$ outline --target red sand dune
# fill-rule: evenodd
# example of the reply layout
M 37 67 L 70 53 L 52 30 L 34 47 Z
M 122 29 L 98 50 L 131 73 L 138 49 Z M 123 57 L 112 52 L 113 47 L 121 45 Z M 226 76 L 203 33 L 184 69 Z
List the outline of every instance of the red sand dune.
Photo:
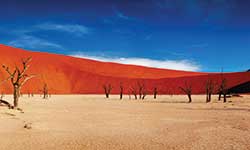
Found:
M 112 84 L 113 88 L 112 93 L 119 93 L 119 87 L 120 83 L 123 83 L 126 93 L 128 93 L 130 88 L 137 85 L 138 82 L 143 83 L 149 92 L 155 87 L 159 88 L 159 93 L 164 94 L 181 94 L 179 87 L 184 85 L 185 82 L 192 84 L 194 93 L 204 93 L 204 84 L 209 77 L 218 83 L 221 79 L 221 75 L 214 73 L 214 74 L 194 72 L 180 71 L 164 69 L 159 69 L 139 66 L 118 64 L 116 63 L 108 63 L 85 59 L 76 58 L 68 56 L 53 54 L 38 52 L 33 52 L 7 46 L 3 45 L 0 45 L 0 63 L 12 67 L 16 65 L 20 65 L 20 60 L 23 58 L 32 57 L 31 68 L 27 71 L 38 76 L 30 81 L 21 89 L 23 93 L 31 92 L 35 93 L 39 93 L 42 88 L 44 83 L 47 83 L 50 91 L 50 93 L 65 94 L 76 94 L 80 93 L 95 94 L 103 94 L 102 84 Z M 250 80 L 250 72 L 242 72 L 240 73 L 225 73 L 224 75 L 228 80 L 228 88 Z M 6 93 L 10 93 L 12 90 L 10 83 L 6 82 L 0 86 L 0 91 Z M 6 72 L 0 68 L 0 80 L 4 80 L 7 76 Z

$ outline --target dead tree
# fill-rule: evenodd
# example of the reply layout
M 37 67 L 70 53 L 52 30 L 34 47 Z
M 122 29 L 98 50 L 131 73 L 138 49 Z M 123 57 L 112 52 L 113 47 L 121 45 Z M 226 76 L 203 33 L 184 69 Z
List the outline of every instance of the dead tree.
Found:
M 145 90 L 143 90 L 142 95 L 142 100 L 144 100 L 147 94 L 147 91 Z
M 12 105 L 8 102 L 4 100 L 0 99 L 0 104 L 6 106 L 10 109 L 14 107 L 12 106 L 10 106 Z
M 181 90 L 188 96 L 189 102 L 190 104 L 192 101 L 192 96 L 191 98 L 192 92 L 192 85 L 190 84 L 185 83 L 185 86 L 184 87 L 180 87 Z
M 143 83 L 137 82 L 138 90 L 139 99 L 143 99 L 142 100 L 146 97 L 147 93 L 145 86 L 145 84 Z
M 104 84 L 103 87 L 106 97 L 106 98 L 110 98 L 109 97 L 110 94 L 112 89 L 112 85 L 110 84 Z
M 4 100 L 3 101 L 4 96 L 5 96 L 3 92 L 2 93 L 0 99 L 0 105 L 3 105 L 9 107 L 7 108 L 11 108 L 11 104 L 8 102 Z
M 211 102 L 211 95 L 213 94 L 214 88 L 214 84 L 212 80 L 210 79 L 209 78 L 206 82 L 205 89 L 206 87 L 206 100 L 207 104 L 209 102 Z
M 122 83 L 120 83 L 120 101 L 123 97 L 123 94 L 124 88 Z
M 2 91 L 0 99 L 2 100 L 4 97 L 5 96 L 3 92 Z
M 137 99 L 137 91 L 135 87 L 132 87 L 130 91 L 131 91 L 131 92 L 134 96 L 136 101 Z
M 143 84 L 139 82 L 137 82 L 138 89 L 139 99 L 142 99 L 144 87 L 144 84 Z
M 46 83 L 45 83 L 43 87 L 43 99 L 47 99 L 49 97 L 48 92 L 48 87 Z
M 219 100 L 221 100 L 221 95 L 223 95 L 223 101 L 224 103 L 227 102 L 227 91 L 228 93 L 227 86 L 227 80 L 224 78 L 223 78 L 219 86 L 219 91 L 218 89 L 219 93 L 218 91 L 219 95 Z
M 137 84 L 136 85 L 131 87 L 130 89 L 130 93 L 133 94 L 136 100 L 138 99 L 138 97 L 139 95 L 139 99 L 143 99 L 141 100 L 145 99 L 145 98 L 147 94 L 146 87 L 145 89 L 145 84 L 143 83 L 137 82 Z M 138 96 L 137 95 L 138 93 Z
M 153 90 L 154 99 L 156 99 L 158 92 L 157 87 L 156 86 Z
M 26 74 L 26 72 L 29 68 L 30 67 L 29 63 L 31 60 L 31 56 L 30 58 L 24 59 L 22 59 L 22 68 L 21 68 L 17 66 L 15 68 L 13 71 L 10 71 L 9 67 L 2 65 L 2 66 L 8 74 L 10 76 L 5 80 L 10 80 L 13 87 L 14 105 L 13 107 L 16 108 L 18 108 L 18 104 L 20 95 L 20 91 L 23 85 L 29 80 L 34 77 L 36 76 L 34 75 L 30 75 Z

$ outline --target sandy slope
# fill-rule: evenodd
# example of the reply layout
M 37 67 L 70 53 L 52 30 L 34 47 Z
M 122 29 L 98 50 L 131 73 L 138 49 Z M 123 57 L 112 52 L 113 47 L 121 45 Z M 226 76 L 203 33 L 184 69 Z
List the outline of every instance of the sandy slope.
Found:
M 87 59 L 82 59 L 61 55 L 46 53 L 29 51 L 2 45 L 0 43 L 0 63 L 10 67 L 11 73 L 16 65 L 21 66 L 21 58 L 33 57 L 30 63 L 30 67 L 27 71 L 28 74 L 35 74 L 36 77 L 28 81 L 22 88 L 22 93 L 40 93 L 45 83 L 48 85 L 49 92 L 55 94 L 101 94 L 103 93 L 103 84 L 111 84 L 113 88 L 111 92 L 117 95 L 120 91 L 120 84 L 124 85 L 124 93 L 131 93 L 131 88 L 138 88 L 138 83 L 145 85 L 145 89 L 152 94 L 153 89 L 157 87 L 159 94 L 184 94 L 179 88 L 191 83 L 192 87 L 193 93 L 198 94 L 205 93 L 205 85 L 208 79 L 213 80 L 217 90 L 221 82 L 222 78 L 222 74 L 179 71 L 175 70 L 151 68 L 139 66 L 100 62 Z M 243 83 L 250 81 L 250 72 L 239 72 L 237 73 L 227 73 L 223 74 L 223 78 L 227 78 L 227 89 Z M 4 82 L 0 86 L 0 93 L 12 93 L 13 88 L 10 82 Z M 8 74 L 2 67 L 0 70 L 0 81 L 8 78 Z
M 244 98 L 236 98 L 230 99 L 231 103 L 213 103 L 207 104 L 203 103 L 205 96 L 194 96 L 194 103 L 190 104 L 184 103 L 187 97 L 179 96 L 161 96 L 156 102 L 148 97 L 146 101 L 133 101 L 128 99 L 121 101 L 117 100 L 117 96 L 112 96 L 110 100 L 103 99 L 103 96 L 89 95 L 84 95 L 53 96 L 48 100 L 43 100 L 37 95 L 33 98 L 28 98 L 25 95 L 19 103 L 24 110 L 24 114 L 19 112 L 0 107 L 0 149 L 17 150 L 25 150 L 29 149 L 44 150 L 55 150 L 104 149 L 160 149 L 194 149 L 198 150 L 207 149 L 232 149 L 245 150 L 250 149 L 250 96 L 244 96 Z M 31 123 L 32 129 L 25 129 L 24 124 Z M 11 96 L 7 96 L 6 99 L 10 100 Z

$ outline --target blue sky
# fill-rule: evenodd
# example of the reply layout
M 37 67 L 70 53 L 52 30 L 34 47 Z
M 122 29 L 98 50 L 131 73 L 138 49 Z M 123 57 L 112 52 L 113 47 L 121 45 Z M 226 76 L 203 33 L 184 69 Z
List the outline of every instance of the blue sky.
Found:
M 21 0 L 10 0 L 6 1 L 1 1 L 0 18 L 0 43 L 16 47 L 37 51 L 43 51 L 90 58 L 105 61 L 110 61 L 128 64 L 135 64 L 155 67 L 195 71 L 218 72 L 223 68 L 225 72 L 238 71 L 243 71 L 250 68 L 249 58 L 250 50 L 250 7 L 250 1 L 246 0 L 125 0 L 105 0 L 107 1 L 95 0 L 88 1 L 80 0 L 69 1 L 63 0 Z

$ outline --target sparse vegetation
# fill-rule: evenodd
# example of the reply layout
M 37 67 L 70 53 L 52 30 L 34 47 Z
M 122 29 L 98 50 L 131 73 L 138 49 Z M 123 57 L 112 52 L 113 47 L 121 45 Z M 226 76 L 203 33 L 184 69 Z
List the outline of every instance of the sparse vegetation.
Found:
M 133 88 L 132 86 L 130 90 L 133 95 L 134 95 L 136 101 L 137 99 L 137 91 L 136 87 L 133 86 Z
M 143 90 L 142 95 L 142 100 L 144 100 L 147 94 L 147 91 L 145 90 Z
M 123 96 L 124 88 L 122 83 L 120 83 L 120 100 L 122 100 Z
M 10 71 L 9 67 L 5 65 L 2 65 L 2 66 L 6 72 L 7 72 L 9 76 L 6 80 L 10 80 L 13 87 L 14 105 L 13 107 L 16 108 L 18 108 L 18 104 L 20 95 L 20 91 L 22 87 L 26 82 L 36 76 L 34 75 L 29 75 L 25 72 L 29 69 L 30 66 L 29 63 L 32 59 L 31 58 L 31 57 L 26 59 L 22 59 L 22 68 L 19 68 L 17 65 L 13 71 Z
M 49 95 L 48 94 L 48 87 L 46 83 L 44 83 L 43 90 L 43 99 L 48 99 Z
M 188 97 L 189 101 L 187 102 L 191 103 L 192 101 L 192 96 L 191 98 L 192 92 L 192 85 L 187 83 L 188 82 L 185 82 L 185 86 L 184 87 L 180 87 L 180 88 Z
M 5 95 L 2 91 L 0 99 L 2 100 L 4 97 Z
M 144 100 L 148 92 L 147 91 L 145 87 L 145 84 L 140 82 L 136 82 L 138 83 L 136 85 L 131 87 L 130 89 L 130 93 L 134 95 L 136 101 L 138 98 L 139 95 L 139 99 Z
M 103 87 L 105 94 L 106 98 L 109 98 L 109 96 L 113 87 L 112 86 L 111 84 L 104 84 Z
M 144 83 L 143 82 L 141 83 L 142 82 L 137 82 L 138 89 L 139 99 L 143 99 L 141 100 L 145 99 L 146 95 L 147 95 L 147 91 Z
M 154 99 L 158 98 L 157 97 L 158 91 L 156 86 L 153 90 Z
M 207 103 L 211 102 L 211 97 L 214 91 L 214 83 L 212 79 L 208 79 L 206 82 L 205 86 L 206 90 L 206 101 Z
M 221 95 L 223 95 L 223 101 L 224 103 L 227 102 L 227 92 L 228 94 L 227 86 L 227 82 L 226 78 L 222 78 L 221 82 L 219 86 L 219 91 L 218 89 L 219 93 L 218 91 L 219 95 L 219 100 L 221 100 Z

